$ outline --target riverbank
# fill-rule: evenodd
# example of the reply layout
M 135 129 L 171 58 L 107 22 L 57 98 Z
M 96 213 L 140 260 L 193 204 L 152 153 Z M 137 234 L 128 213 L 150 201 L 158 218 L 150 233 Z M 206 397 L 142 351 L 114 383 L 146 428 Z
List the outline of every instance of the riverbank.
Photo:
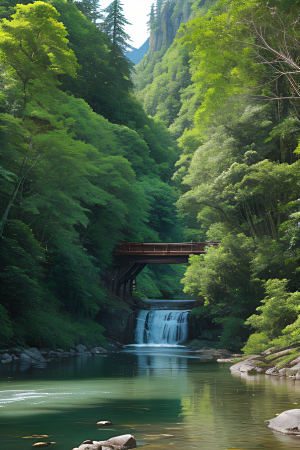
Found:
M 251 372 L 282 377 L 288 377 L 296 379 L 300 379 L 300 347 L 298 343 L 292 346 L 283 348 L 278 348 L 272 347 L 257 355 L 249 355 L 234 359 L 235 364 L 230 367 L 231 372 L 247 373 Z
M 94 347 L 89 349 L 85 346 L 79 343 L 75 348 L 68 351 L 61 349 L 56 349 L 56 351 L 49 349 L 44 348 L 38 349 L 34 347 L 27 349 L 18 347 L 13 349 L 0 350 L 0 362 L 3 364 L 7 364 L 19 361 L 21 366 L 26 367 L 32 366 L 38 368 L 46 368 L 47 363 L 54 359 L 61 358 L 65 358 L 77 356 L 85 354 L 90 355 L 97 354 L 105 356 L 109 351 L 101 347 Z

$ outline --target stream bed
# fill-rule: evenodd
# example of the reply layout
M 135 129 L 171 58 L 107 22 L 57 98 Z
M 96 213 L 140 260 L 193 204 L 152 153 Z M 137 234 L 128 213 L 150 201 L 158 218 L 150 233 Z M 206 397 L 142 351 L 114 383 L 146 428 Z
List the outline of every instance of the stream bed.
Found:
M 147 444 L 147 450 L 178 450 L 199 449 L 203 450 L 236 449 L 268 449 L 277 450 L 300 449 L 300 437 L 291 437 L 273 433 L 264 422 L 285 410 L 300 407 L 300 381 L 264 375 L 233 376 L 229 369 L 231 363 L 214 363 L 202 362 L 197 355 L 182 347 L 158 347 L 140 346 L 131 347 L 107 356 L 93 355 L 84 355 L 49 362 L 46 370 L 32 368 L 22 371 L 18 366 L 2 365 L 0 371 L 0 448 L 7 450 L 29 450 L 35 442 L 44 441 L 57 442 L 49 447 L 54 450 L 70 450 L 86 439 L 104 440 L 117 435 L 130 433 L 134 435 L 139 445 Z M 96 422 L 109 419 L 115 425 L 98 429 Z M 49 435 L 46 439 L 23 438 L 34 434 Z

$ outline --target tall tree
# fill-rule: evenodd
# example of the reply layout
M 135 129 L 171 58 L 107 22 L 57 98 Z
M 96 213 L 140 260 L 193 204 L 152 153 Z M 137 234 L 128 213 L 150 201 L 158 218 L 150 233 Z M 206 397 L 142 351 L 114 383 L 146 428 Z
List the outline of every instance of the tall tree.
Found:
M 156 25 L 155 12 L 155 6 L 154 2 L 151 6 L 151 10 L 149 14 L 148 13 L 149 21 L 147 23 L 148 31 L 154 31 Z
M 103 25 L 103 28 L 106 33 L 111 36 L 112 41 L 113 45 L 117 45 L 125 52 L 133 47 L 127 42 L 131 40 L 129 35 L 123 30 L 126 25 L 131 25 L 124 16 L 123 11 L 123 5 L 120 0 L 114 0 L 104 11 L 106 14 Z

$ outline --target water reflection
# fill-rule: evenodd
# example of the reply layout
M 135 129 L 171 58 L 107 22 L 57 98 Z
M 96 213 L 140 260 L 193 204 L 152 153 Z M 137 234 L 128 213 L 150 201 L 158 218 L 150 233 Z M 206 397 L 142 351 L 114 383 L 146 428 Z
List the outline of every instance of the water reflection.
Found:
M 132 433 L 140 443 L 148 443 L 148 450 L 172 449 L 177 450 L 195 449 L 200 450 L 255 449 L 259 450 L 268 449 L 277 450 L 300 449 L 300 439 L 272 433 L 264 422 L 284 410 L 300 407 L 300 381 L 260 375 L 245 375 L 237 377 L 229 372 L 229 364 L 208 363 L 200 362 L 199 357 L 183 348 L 131 348 L 104 358 L 96 355 L 91 357 L 86 355 L 51 362 L 46 370 L 30 369 L 24 373 L 7 366 L 0 375 L 0 409 L 1 413 L 0 430 L 1 449 L 16 450 L 29 448 L 34 442 L 22 440 L 22 436 L 37 434 L 53 435 L 50 440 L 57 442 L 55 450 L 66 450 L 77 446 L 85 439 L 103 440 L 118 434 Z M 114 424 L 113 428 L 98 429 L 95 423 L 101 420 L 111 420 Z

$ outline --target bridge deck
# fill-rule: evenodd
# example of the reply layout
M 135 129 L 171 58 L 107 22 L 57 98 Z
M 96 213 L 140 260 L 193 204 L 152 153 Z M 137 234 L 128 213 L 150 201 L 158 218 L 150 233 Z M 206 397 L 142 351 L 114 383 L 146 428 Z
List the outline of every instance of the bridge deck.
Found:
M 209 242 L 181 243 L 134 243 L 124 242 L 117 247 L 116 254 L 119 255 L 132 255 L 149 256 L 153 255 L 157 256 L 161 255 L 162 256 L 173 255 L 171 256 L 190 255 L 198 255 L 206 253 L 206 247 L 218 246 L 218 242 L 208 241 Z

